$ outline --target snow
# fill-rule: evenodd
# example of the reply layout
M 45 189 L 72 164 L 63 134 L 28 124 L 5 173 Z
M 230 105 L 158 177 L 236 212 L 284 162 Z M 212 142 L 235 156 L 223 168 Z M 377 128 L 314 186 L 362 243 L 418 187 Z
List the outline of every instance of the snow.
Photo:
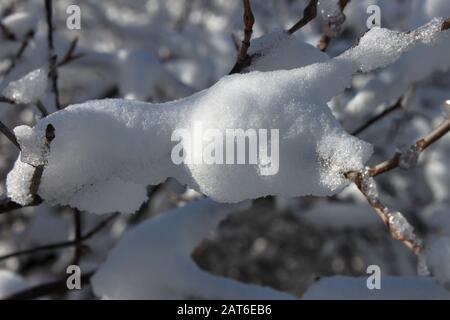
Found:
M 157 96 L 158 90 L 167 92 L 169 96 L 182 97 L 192 94 L 192 89 L 177 79 L 169 72 L 165 68 L 161 63 L 156 55 L 147 52 L 142 50 L 132 49 L 122 49 L 117 56 L 117 73 L 119 90 L 122 96 L 126 99 L 146 101 L 150 98 Z
M 108 258 L 94 275 L 91 281 L 95 295 L 107 299 L 185 299 L 189 298 L 228 299 L 292 299 L 292 296 L 264 287 L 242 283 L 210 274 L 197 267 L 191 258 L 191 252 L 207 234 L 211 229 L 216 227 L 220 221 L 232 213 L 246 208 L 248 203 L 233 205 L 216 203 L 208 199 L 204 199 L 181 208 L 176 209 L 155 218 L 147 220 L 128 232 L 110 252 Z
M 435 279 L 424 277 L 403 277 L 385 276 L 381 275 L 381 290 L 374 289 L 370 291 L 367 287 L 367 281 L 368 277 L 357 277 L 335 276 L 321 279 L 309 288 L 301 299 L 310 300 L 320 299 L 327 300 L 417 300 L 450 299 L 450 293 L 440 286 Z
M 429 247 L 426 252 L 426 257 L 428 265 L 430 269 L 433 274 L 439 281 L 443 285 L 450 290 L 450 237 L 441 237 L 431 242 Z
M 388 67 L 367 83 L 349 103 L 347 107 L 350 112 L 357 113 L 363 115 L 374 111 L 377 106 L 387 102 L 391 103 L 405 94 L 409 87 L 413 84 L 426 79 L 433 73 L 437 71 L 446 71 L 450 66 L 450 59 L 447 53 L 450 49 L 450 31 L 440 32 L 434 40 L 424 43 L 416 45 L 413 49 L 406 53 L 397 61 Z M 437 28 L 440 23 L 438 22 L 433 28 Z M 440 20 L 433 20 L 432 24 Z M 414 65 L 413 69 L 410 65 Z
M 21 78 L 15 81 L 9 83 L 3 91 L 2 95 L 18 103 L 26 104 L 31 103 L 35 103 L 39 100 L 43 98 L 46 92 L 48 83 L 48 73 L 47 68 L 44 67 L 37 69 L 30 72 Z
M 25 37 L 29 32 L 34 30 L 38 21 L 37 17 L 29 13 L 25 12 L 16 12 L 6 17 L 1 21 L 4 26 L 8 28 L 17 38 L 21 39 Z
M 247 69 L 250 71 L 263 71 L 286 70 L 303 67 L 314 63 L 327 61 L 329 58 L 327 54 L 322 52 L 315 47 L 307 43 L 296 38 L 295 35 L 290 35 L 283 30 L 276 30 L 257 38 L 252 39 L 248 53 L 251 56 L 253 56 L 251 65 Z
M 412 34 L 400 33 L 378 28 L 371 29 L 361 40 L 360 44 L 335 58 L 296 69 L 231 75 L 223 78 L 210 88 L 183 99 L 161 104 L 151 104 L 125 100 L 100 100 L 70 106 L 39 121 L 33 129 L 36 139 L 42 139 L 46 126 L 51 123 L 56 129 L 56 137 L 52 144 L 38 194 L 51 204 L 64 204 L 95 213 L 113 212 L 118 209 L 116 201 L 96 203 L 95 199 L 113 199 L 119 190 L 127 201 L 122 212 L 133 212 L 139 208 L 146 185 L 159 184 L 170 176 L 219 202 L 236 202 L 268 195 L 295 196 L 311 195 L 326 196 L 335 194 L 348 184 L 342 173 L 353 170 L 361 170 L 372 153 L 371 146 L 345 132 L 329 110 L 327 102 L 351 84 L 353 74 L 382 67 L 392 62 L 416 43 L 428 42 L 440 32 L 437 26 L 442 20 L 436 20 Z M 199 122 L 205 129 L 217 129 L 225 135 L 226 128 L 279 130 L 279 170 L 273 175 L 262 175 L 262 163 L 241 165 L 209 164 L 193 164 L 175 165 L 171 160 L 172 134 L 179 129 L 194 130 Z M 199 157 L 197 145 L 205 147 L 207 142 L 195 136 L 193 143 L 181 143 L 186 153 Z M 23 141 L 30 141 L 31 137 L 25 137 L 21 128 L 16 134 L 25 154 L 32 153 Z M 16 198 L 17 187 L 8 182 L 8 193 L 12 199 Z M 317 61 L 324 58 L 318 52 Z
M 34 200 L 34 196 L 30 193 L 31 183 L 35 168 L 28 164 L 21 161 L 16 161 L 12 170 L 7 177 L 7 186 L 8 184 L 7 192 L 8 196 L 13 197 L 14 201 L 21 205 L 25 205 L 29 204 Z

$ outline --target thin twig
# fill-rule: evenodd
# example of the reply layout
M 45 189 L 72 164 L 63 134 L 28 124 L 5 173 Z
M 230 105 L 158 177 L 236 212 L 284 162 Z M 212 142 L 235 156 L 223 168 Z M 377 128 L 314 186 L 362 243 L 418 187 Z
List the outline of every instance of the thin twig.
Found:
M 351 133 L 353 135 L 358 135 L 373 125 L 393 112 L 401 108 L 402 104 L 403 98 L 400 98 L 396 103 L 379 114 L 371 118 L 365 123 Z
M 304 10 L 302 19 L 301 19 L 295 24 L 290 28 L 287 31 L 290 35 L 302 28 L 311 21 L 316 18 L 317 14 L 317 10 L 318 0 L 310 0 L 309 4 L 308 4 Z
M 345 176 L 354 183 L 365 197 L 368 202 L 383 222 L 387 227 L 393 239 L 401 242 L 417 256 L 420 256 L 423 251 L 423 241 L 415 233 L 413 228 L 406 219 L 400 212 L 393 213 L 379 200 L 378 196 L 375 197 L 369 193 L 371 188 L 376 188 L 376 186 L 367 187 L 366 184 L 375 183 L 374 181 L 365 181 L 361 172 L 353 172 Z M 396 223 L 401 222 L 403 226 L 399 227 Z M 369 177 L 369 179 L 373 179 Z
M 0 199 L 0 214 L 6 213 L 7 212 L 18 209 L 24 207 L 8 198 L 2 198 L 4 199 Z
M 14 33 L 6 26 L 0 21 L 0 29 L 6 39 L 13 41 L 16 41 L 16 37 Z
M 20 151 L 21 149 L 20 144 L 19 144 L 15 135 L 9 128 L 0 121 L 0 132 L 4 134 Z
M 330 21 L 325 27 L 322 33 L 322 35 L 318 45 L 317 46 L 321 51 L 325 52 L 327 49 L 331 41 L 336 35 L 336 31 L 340 32 L 341 25 L 344 23 L 346 18 L 344 13 L 343 13 L 347 5 L 351 0 L 339 0 L 339 8 L 342 20 L 338 21 Z
M 20 60 L 29 44 L 30 40 L 34 37 L 34 31 L 30 30 L 25 36 L 19 48 L 19 49 L 15 55 L 12 59 L 10 64 L 8 68 L 5 70 L 4 75 L 8 75 L 13 69 L 16 65 L 18 60 Z
M 46 17 L 47 25 L 47 39 L 49 54 L 48 60 L 49 68 L 49 77 L 52 82 L 52 91 L 54 95 L 54 100 L 56 108 L 59 109 L 61 108 L 59 98 L 58 80 L 57 61 L 57 56 L 54 51 L 53 22 L 52 16 L 53 12 L 52 0 L 45 0 Z
M 253 31 L 253 27 L 255 20 L 250 4 L 250 0 L 243 0 L 244 13 L 243 17 L 244 25 L 244 37 L 241 44 L 237 60 L 234 66 L 229 74 L 238 73 L 251 64 L 251 57 L 247 53 L 250 46 L 250 42 Z
M 79 265 L 79 262 L 81 258 L 82 252 L 82 220 L 81 213 L 78 209 L 74 209 L 73 211 L 74 217 L 74 230 L 75 240 L 74 238 L 75 246 L 74 255 L 72 264 L 77 265 Z
M 34 299 L 52 294 L 59 294 L 67 292 L 67 278 L 62 278 L 60 279 L 42 284 L 28 288 L 8 296 L 1 300 L 27 300 Z M 96 270 L 81 274 L 81 285 L 85 285 L 89 284 L 90 279 Z
M 247 59 L 248 55 L 247 52 L 250 45 L 251 36 L 253 32 L 253 27 L 255 20 L 251 7 L 250 2 L 250 0 L 243 0 L 244 12 L 243 21 L 244 19 L 244 38 L 243 38 L 238 57 L 239 60 L 243 60 Z
M 78 37 L 75 37 L 72 41 L 67 51 L 62 60 L 57 63 L 57 67 L 61 67 L 73 61 L 82 57 L 83 57 L 83 54 L 79 53 L 80 54 L 75 54 L 76 47 L 78 42 Z
M 447 119 L 440 125 L 426 136 L 416 141 L 408 150 L 417 150 L 418 153 L 420 153 L 431 145 L 437 141 L 450 131 L 450 119 Z M 397 168 L 400 164 L 400 160 L 402 156 L 402 153 L 397 153 L 394 157 L 370 168 L 369 171 L 370 176 L 374 177 Z
M 98 223 L 96 226 L 87 233 L 77 239 L 71 240 L 40 246 L 33 248 L 23 250 L 0 256 L 0 261 L 2 261 L 11 258 L 30 254 L 34 254 L 38 252 L 60 249 L 75 246 L 79 243 L 81 244 L 88 240 L 108 225 L 112 221 L 119 216 L 119 213 L 115 213 Z
M 41 113 L 43 117 L 45 117 L 49 115 L 49 113 L 45 106 L 43 104 L 39 99 L 36 103 L 36 106 Z

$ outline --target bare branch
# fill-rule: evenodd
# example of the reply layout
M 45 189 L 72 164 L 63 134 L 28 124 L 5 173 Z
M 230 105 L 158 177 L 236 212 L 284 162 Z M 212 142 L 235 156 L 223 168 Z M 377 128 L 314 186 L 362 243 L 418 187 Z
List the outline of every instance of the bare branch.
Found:
M 61 107 L 59 99 L 58 79 L 57 62 L 57 56 L 54 51 L 53 22 L 52 16 L 53 14 L 53 4 L 52 0 L 45 0 L 46 17 L 47 25 L 47 40 L 49 52 L 48 65 L 49 63 L 49 77 L 52 82 L 52 91 L 54 95 L 56 109 L 60 109 Z
M 253 31 L 253 26 L 255 21 L 254 16 L 252 12 L 250 4 L 250 0 L 243 0 L 244 13 L 243 17 L 244 23 L 244 37 L 241 45 L 236 63 L 232 69 L 229 74 L 239 73 L 241 71 L 246 67 L 250 65 L 251 61 L 251 57 L 247 53 L 250 46 L 250 42 Z
M 14 133 L 5 125 L 0 121 L 0 132 L 4 134 L 20 151 L 21 149 L 21 148 L 18 142 Z
M 304 10 L 302 19 L 301 19 L 294 25 L 289 29 L 287 31 L 290 35 L 302 28 L 311 21 L 316 18 L 317 14 L 317 10 L 318 0 L 310 0 L 309 4 L 308 4 Z
M 379 200 L 378 196 L 373 196 L 373 188 L 376 188 L 373 178 L 361 172 L 353 172 L 345 176 L 350 180 L 353 181 L 358 188 L 365 197 L 376 213 L 387 227 L 393 239 L 400 241 L 418 257 L 423 251 L 423 242 L 415 233 L 413 228 L 406 219 L 400 212 L 392 212 Z
M 30 30 L 25 36 L 16 54 L 12 59 L 11 63 L 7 69 L 5 70 L 4 75 L 8 75 L 16 65 L 18 60 L 20 60 L 29 44 L 30 40 L 34 37 L 34 31 Z
M 36 103 L 36 106 L 41 113 L 43 117 L 45 117 L 49 115 L 49 113 L 46 108 L 40 100 L 39 99 Z
M 0 261 L 6 260 L 15 257 L 32 254 L 45 251 L 61 249 L 74 246 L 77 246 L 77 244 L 80 244 L 80 249 L 82 249 L 81 244 L 91 238 L 107 226 L 108 224 L 119 216 L 119 213 L 115 213 L 98 223 L 94 228 L 84 235 L 74 239 L 75 240 L 71 240 L 50 244 L 41 246 L 23 250 L 0 256 Z
M 371 118 L 365 123 L 351 133 L 351 134 L 356 136 L 360 134 L 367 129 L 390 114 L 399 109 L 403 106 L 402 105 L 403 98 L 400 98 L 396 103 L 379 114 Z
M 14 41 L 16 40 L 16 36 L 15 35 L 11 30 L 0 21 L 0 30 L 3 34 L 5 38 L 9 40 Z
M 78 209 L 74 209 L 73 211 L 74 217 L 74 230 L 75 238 L 74 242 L 75 247 L 74 254 L 73 263 L 71 264 L 79 265 L 79 262 L 81 258 L 82 252 L 82 228 L 81 213 Z
M 424 137 L 416 141 L 408 150 L 420 153 L 431 145 L 437 141 L 450 131 L 450 119 L 446 119 L 443 123 L 427 135 Z M 404 153 L 397 153 L 394 157 L 379 164 L 369 169 L 370 176 L 374 177 L 397 168 L 400 164 L 400 161 Z
M 71 43 L 67 51 L 62 60 L 57 63 L 57 67 L 61 67 L 71 62 L 84 56 L 83 54 L 79 53 L 80 54 L 75 54 L 76 47 L 78 42 L 78 37 L 75 37 Z

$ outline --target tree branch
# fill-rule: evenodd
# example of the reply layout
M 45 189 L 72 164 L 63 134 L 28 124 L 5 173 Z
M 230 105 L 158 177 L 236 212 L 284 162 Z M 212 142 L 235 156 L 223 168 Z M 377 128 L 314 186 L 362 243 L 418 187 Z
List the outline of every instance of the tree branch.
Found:
M 48 60 L 49 68 L 49 77 L 52 82 L 52 91 L 54 95 L 54 102 L 57 109 L 61 109 L 59 98 L 58 80 L 57 63 L 57 56 L 54 51 L 53 22 L 52 16 L 53 14 L 53 5 L 52 0 L 45 0 L 45 4 L 47 27 L 47 39 L 49 54 Z
M 304 10 L 302 19 L 301 19 L 295 24 L 290 28 L 287 31 L 290 35 L 302 28 L 311 21 L 316 18 L 317 14 L 317 10 L 318 0 L 310 0 L 309 4 L 308 4 Z
M 75 54 L 76 47 L 78 42 L 78 37 L 75 37 L 72 41 L 67 51 L 62 60 L 57 63 L 57 67 L 61 67 L 73 61 L 82 57 L 83 57 L 83 54 L 79 53 L 80 54 Z
M 75 238 L 74 243 L 75 247 L 73 261 L 72 265 L 73 264 L 78 265 L 82 255 L 82 220 L 81 213 L 78 209 L 74 209 L 73 211 L 74 217 L 74 232 Z
M 403 106 L 402 105 L 403 98 L 400 98 L 396 103 L 379 114 L 371 118 L 365 123 L 352 132 L 351 134 L 356 136 L 360 134 L 371 126 L 390 114 L 399 109 Z
M 4 134 L 20 151 L 21 149 L 20 144 L 19 144 L 15 135 L 9 128 L 0 121 L 0 132 Z
M 33 254 L 44 251 L 55 250 L 75 246 L 80 243 L 80 245 L 91 238 L 108 225 L 108 224 L 119 216 L 119 213 L 115 213 L 98 223 L 94 228 L 84 235 L 79 237 L 78 239 L 71 240 L 45 245 L 23 250 L 0 256 L 0 261 L 6 260 L 15 257 L 26 255 Z
M 345 176 L 354 183 L 365 197 L 376 213 L 387 227 L 393 239 L 400 241 L 417 256 L 420 256 L 423 251 L 423 242 L 415 233 L 413 228 L 406 219 L 400 212 L 391 212 L 379 199 L 375 182 L 368 172 L 353 172 Z
M 406 152 L 402 153 L 398 153 L 392 158 L 374 166 L 369 169 L 370 176 L 374 177 L 384 173 L 392 170 L 400 166 L 402 160 L 406 157 L 410 156 L 414 156 L 418 157 L 424 150 L 437 141 L 450 131 L 450 118 L 447 118 L 434 130 L 424 137 L 416 141 Z
M 344 11 L 347 5 L 351 0 L 339 0 L 339 5 L 340 15 L 333 20 L 328 22 L 324 29 L 320 40 L 317 46 L 321 51 L 325 52 L 327 49 L 332 39 L 336 37 L 341 31 L 341 25 L 345 22 L 346 18 Z
M 30 30 L 25 36 L 23 40 L 22 41 L 21 45 L 15 56 L 12 58 L 11 63 L 7 69 L 5 70 L 4 75 L 8 75 L 13 69 L 16 65 L 18 60 L 20 60 L 28 46 L 31 39 L 33 39 L 34 35 L 34 31 Z
M 243 0 L 244 13 L 243 17 L 244 25 L 244 37 L 241 45 L 236 63 L 232 69 L 229 74 L 239 73 L 241 71 L 246 67 L 250 65 L 251 61 L 251 57 L 247 53 L 250 46 L 250 42 L 253 31 L 253 26 L 255 21 L 253 13 L 250 4 L 250 0 Z

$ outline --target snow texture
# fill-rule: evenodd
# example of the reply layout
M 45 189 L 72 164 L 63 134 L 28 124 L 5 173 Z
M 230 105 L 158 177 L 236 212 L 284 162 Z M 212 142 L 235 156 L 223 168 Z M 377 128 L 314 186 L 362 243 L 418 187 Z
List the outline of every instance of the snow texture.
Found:
M 290 295 L 267 288 L 254 285 L 240 283 L 236 281 L 212 275 L 198 268 L 192 260 L 190 255 L 195 246 L 204 238 L 211 229 L 216 227 L 222 219 L 232 213 L 246 208 L 249 204 L 245 203 L 233 205 L 216 203 L 208 199 L 204 199 L 143 222 L 125 235 L 115 248 L 111 250 L 107 259 L 100 267 L 93 277 L 91 281 L 95 294 L 105 299 L 185 299 L 189 298 L 228 299 L 293 299 Z
M 144 199 L 144 186 L 158 184 L 170 176 L 219 202 L 236 202 L 268 195 L 295 196 L 313 195 L 328 196 L 338 192 L 349 183 L 343 176 L 344 171 L 361 170 L 373 151 L 371 146 L 345 132 L 329 110 L 327 102 L 351 84 L 353 75 L 361 70 L 368 71 L 386 66 L 417 43 L 431 45 L 439 33 L 441 20 L 435 20 L 415 33 L 401 33 L 378 28 L 371 29 L 361 40 L 360 44 L 335 58 L 296 69 L 231 75 L 223 78 L 210 88 L 183 99 L 161 104 L 151 104 L 125 100 L 99 100 L 70 106 L 37 122 L 34 128 L 34 137 L 25 136 L 22 129 L 15 132 L 26 154 L 29 140 L 41 139 L 49 123 L 56 128 L 56 136 L 51 146 L 38 194 L 51 204 L 62 204 L 97 213 L 117 211 L 130 212 L 137 210 Z M 193 130 L 196 123 L 201 123 L 205 129 L 219 129 L 223 134 L 227 128 L 279 130 L 279 171 L 272 176 L 261 175 L 261 164 L 236 165 L 216 164 L 198 164 L 174 165 L 170 156 L 175 143 L 171 143 L 171 136 L 175 129 Z M 13 169 L 7 177 L 8 196 L 19 200 L 23 193 L 15 183 L 21 174 Z M 196 156 L 193 145 L 208 146 L 201 138 L 191 144 L 183 142 L 183 150 Z M 117 207 L 119 201 L 123 206 Z
M 450 59 L 448 53 L 450 49 L 450 31 L 445 31 L 437 34 L 437 37 L 427 42 L 418 44 L 411 50 L 403 55 L 400 59 L 384 70 L 366 84 L 350 102 L 347 107 L 350 112 L 363 116 L 374 111 L 376 107 L 384 103 L 392 103 L 406 93 L 408 89 L 411 85 L 427 78 L 436 71 L 447 71 L 450 67 Z M 431 24 L 437 29 L 441 23 L 434 24 L 440 19 L 434 19 Z
M 14 36 L 20 39 L 24 38 L 29 32 L 34 30 L 38 22 L 38 18 L 35 16 L 26 12 L 17 12 L 6 17 L 1 21 L 3 25 L 13 32 Z
M 9 83 L 3 91 L 2 95 L 18 103 L 26 104 L 31 103 L 35 103 L 39 100 L 43 98 L 46 92 L 48 83 L 48 72 L 46 68 L 41 68 L 30 72 L 23 77 L 15 81 Z

